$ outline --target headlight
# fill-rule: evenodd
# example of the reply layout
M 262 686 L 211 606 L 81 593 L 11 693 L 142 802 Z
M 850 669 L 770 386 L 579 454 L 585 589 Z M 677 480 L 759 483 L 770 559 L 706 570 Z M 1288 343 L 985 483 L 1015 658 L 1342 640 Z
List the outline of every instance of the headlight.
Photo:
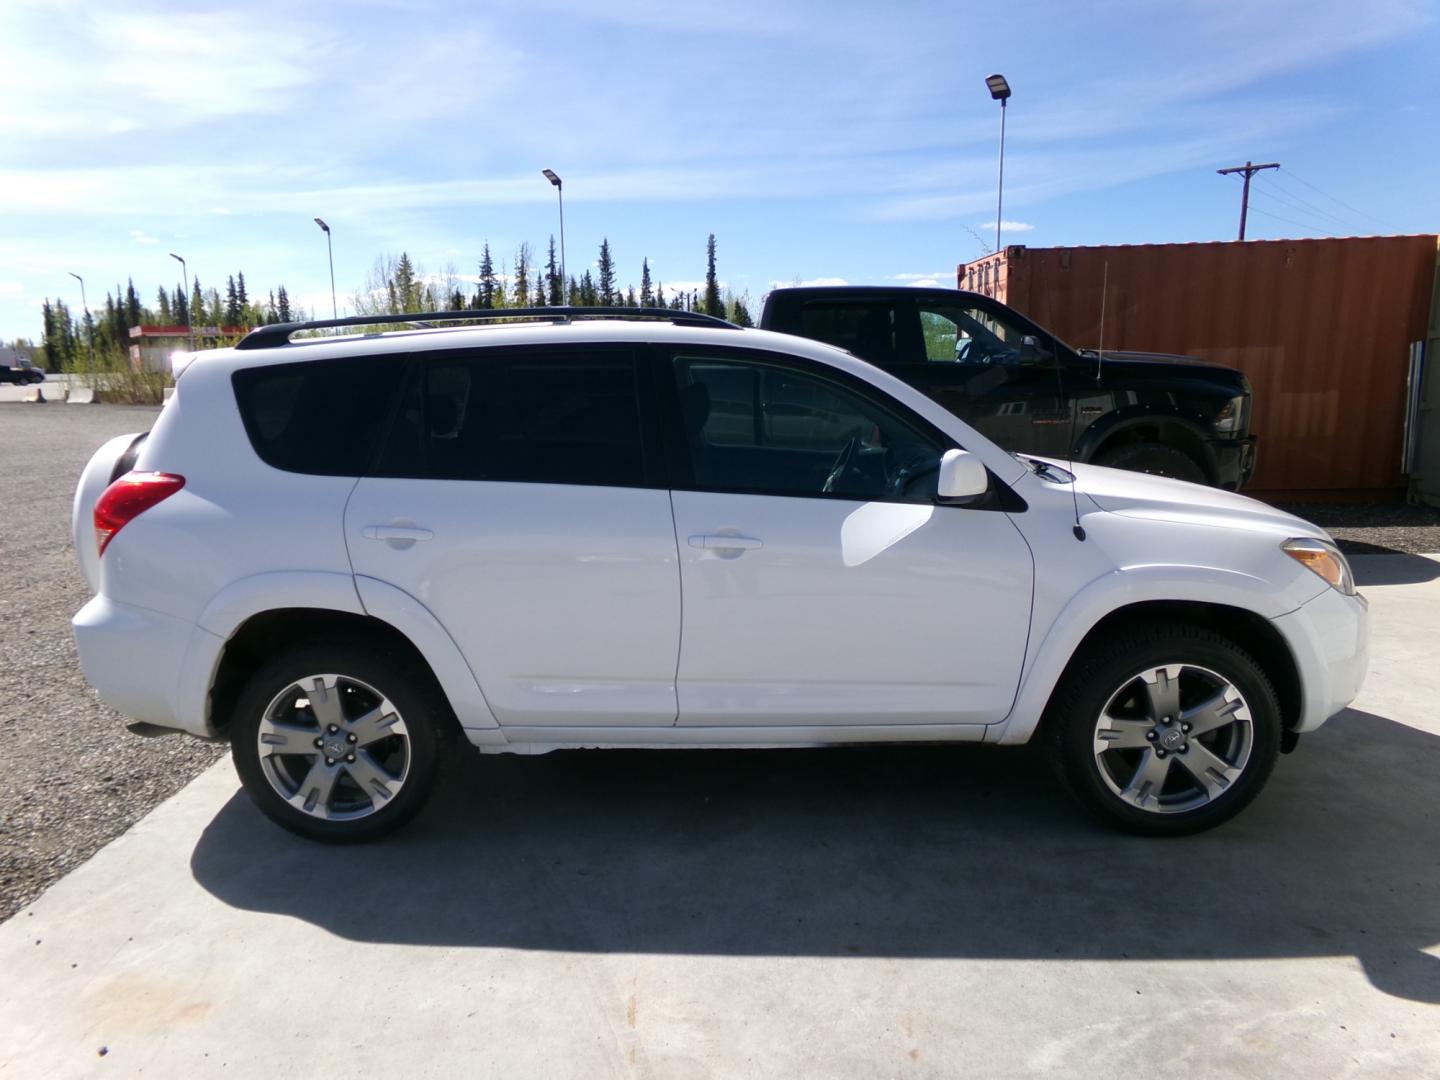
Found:
M 1296 538 L 1285 541 L 1281 546 L 1283 552 L 1322 578 L 1332 587 L 1346 595 L 1355 595 L 1356 591 L 1352 572 L 1345 558 L 1333 543 L 1311 538 Z
M 1239 395 L 1227 401 L 1215 418 L 1213 425 L 1217 432 L 1225 434 L 1243 434 L 1247 427 L 1248 419 L 1247 415 L 1248 395 Z

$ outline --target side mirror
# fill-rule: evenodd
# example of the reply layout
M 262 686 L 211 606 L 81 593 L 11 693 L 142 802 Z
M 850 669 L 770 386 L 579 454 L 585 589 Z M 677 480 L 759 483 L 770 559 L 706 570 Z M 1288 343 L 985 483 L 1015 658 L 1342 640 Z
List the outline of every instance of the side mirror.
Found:
M 953 449 L 946 452 L 941 458 L 937 483 L 937 498 L 944 501 L 970 500 L 983 495 L 988 491 L 988 475 L 984 465 L 977 457 L 963 450 Z
M 1019 353 L 1019 363 L 1028 365 L 1041 364 L 1051 359 L 1053 355 L 1037 335 L 1025 335 L 1021 341 Z

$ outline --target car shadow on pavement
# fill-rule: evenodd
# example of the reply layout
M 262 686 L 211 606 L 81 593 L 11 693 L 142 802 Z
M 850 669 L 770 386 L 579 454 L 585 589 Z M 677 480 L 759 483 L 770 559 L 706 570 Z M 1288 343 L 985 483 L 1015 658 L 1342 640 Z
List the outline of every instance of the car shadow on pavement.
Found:
M 1440 941 L 1440 738 L 1366 713 L 1348 710 L 1282 760 L 1267 791 L 1238 819 L 1205 835 L 1160 841 L 1111 833 L 1073 808 L 1035 752 L 959 746 L 742 751 L 599 751 L 463 759 L 447 789 L 405 831 L 369 847 L 336 848 L 300 841 L 271 824 L 238 792 L 207 827 L 191 857 L 194 878 L 210 893 L 235 908 L 294 916 L 349 939 L 385 943 L 638 953 L 1135 960 L 1357 956 L 1374 986 L 1402 998 L 1440 1004 L 1440 959 L 1421 952 Z
M 1349 555 L 1357 587 L 1411 584 L 1420 584 L 1440 578 L 1440 561 L 1418 555 L 1378 550 L 1380 554 Z

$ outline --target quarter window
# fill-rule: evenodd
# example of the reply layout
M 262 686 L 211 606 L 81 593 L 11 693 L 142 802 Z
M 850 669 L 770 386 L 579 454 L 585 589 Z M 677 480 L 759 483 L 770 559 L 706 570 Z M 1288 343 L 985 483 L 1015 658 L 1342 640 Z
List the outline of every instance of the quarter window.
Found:
M 272 467 L 293 472 L 324 475 L 360 476 L 366 472 L 398 392 L 404 369 L 404 357 L 386 356 L 323 359 L 259 366 L 238 371 L 231 377 L 239 411 L 251 444 L 260 458 Z

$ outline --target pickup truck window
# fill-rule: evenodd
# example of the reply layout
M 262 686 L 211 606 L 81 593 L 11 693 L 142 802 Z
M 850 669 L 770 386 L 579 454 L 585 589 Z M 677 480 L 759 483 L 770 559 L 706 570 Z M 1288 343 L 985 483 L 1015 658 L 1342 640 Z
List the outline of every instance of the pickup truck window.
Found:
M 1014 365 L 1020 362 L 1022 342 L 1027 332 L 1024 328 L 981 308 L 938 304 L 931 305 L 922 304 L 919 312 L 929 361 L 956 361 L 971 364 L 999 364 Z
M 895 362 L 898 355 L 896 336 L 897 320 L 894 306 L 886 302 L 862 303 L 840 303 L 806 304 L 802 310 L 800 335 L 837 346 L 880 366 Z

